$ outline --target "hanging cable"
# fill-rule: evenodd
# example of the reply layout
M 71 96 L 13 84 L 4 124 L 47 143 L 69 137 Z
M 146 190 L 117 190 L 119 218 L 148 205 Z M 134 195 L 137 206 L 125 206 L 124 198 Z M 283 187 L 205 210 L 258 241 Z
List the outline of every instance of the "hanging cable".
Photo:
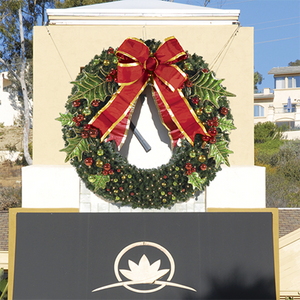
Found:
M 65 68 L 72 82 L 72 80 L 73 80 L 71 75 L 63 58 L 53 38 L 48 28 L 48 26 L 45 26 L 46 29 L 56 49 L 58 53 Z
M 144 25 L 142 29 L 142 34 L 144 42 L 146 39 L 147 41 L 147 34 L 146 29 L 146 25 Z
M 220 61 L 218 67 L 213 71 L 217 71 L 225 57 L 230 47 L 230 46 L 238 32 L 241 25 L 239 22 L 237 27 L 232 34 L 228 40 L 220 51 L 212 62 L 210 66 L 211 69 L 213 69 L 213 68 L 222 55 L 223 54 L 224 54 L 221 60 Z

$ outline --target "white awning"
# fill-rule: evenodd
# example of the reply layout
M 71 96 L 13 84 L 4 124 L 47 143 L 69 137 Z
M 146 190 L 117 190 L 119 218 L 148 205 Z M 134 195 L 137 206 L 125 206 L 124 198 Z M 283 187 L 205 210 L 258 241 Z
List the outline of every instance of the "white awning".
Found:
M 64 9 L 47 9 L 47 12 L 50 24 L 82 25 L 103 24 L 117 25 L 126 24 L 157 25 L 161 24 L 176 25 L 185 25 L 189 24 L 193 25 L 202 24 L 237 24 L 240 12 L 239 10 L 227 10 L 170 2 L 158 0 L 120 0 L 111 2 Z

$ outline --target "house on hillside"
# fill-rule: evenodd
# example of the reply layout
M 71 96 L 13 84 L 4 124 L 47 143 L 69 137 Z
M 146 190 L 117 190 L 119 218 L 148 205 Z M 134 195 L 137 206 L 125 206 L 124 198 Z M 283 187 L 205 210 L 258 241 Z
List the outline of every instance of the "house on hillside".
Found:
M 14 101 L 11 100 L 10 94 L 7 89 L 11 85 L 11 81 L 8 79 L 7 72 L 4 72 L 0 73 L 0 124 L 4 123 L 2 124 L 5 126 L 13 126 L 16 122 L 20 115 L 19 108 Z
M 270 121 L 275 123 L 279 126 L 286 125 L 289 130 L 300 127 L 300 66 L 291 66 L 289 67 L 280 67 L 272 68 L 267 74 L 274 74 L 274 90 L 272 93 L 270 88 L 265 88 L 262 93 L 254 94 L 254 124 Z

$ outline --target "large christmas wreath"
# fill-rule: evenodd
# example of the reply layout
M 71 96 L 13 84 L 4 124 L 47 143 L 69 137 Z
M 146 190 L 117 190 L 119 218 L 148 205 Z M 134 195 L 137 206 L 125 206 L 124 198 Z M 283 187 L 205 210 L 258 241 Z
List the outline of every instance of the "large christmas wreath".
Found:
M 62 123 L 63 138 L 67 146 L 61 150 L 67 153 L 66 161 L 70 161 L 88 188 L 96 194 L 112 202 L 144 208 L 154 208 L 169 207 L 176 203 L 188 200 L 197 190 L 202 191 L 214 178 L 222 163 L 229 165 L 228 156 L 232 152 L 228 148 L 230 130 L 234 129 L 233 120 L 226 96 L 234 96 L 221 85 L 222 80 L 217 80 L 201 57 L 195 54 L 191 55 L 184 51 L 176 39 L 172 36 L 163 43 L 153 40 L 143 41 L 131 38 L 125 40 L 117 50 L 110 47 L 94 57 L 78 75 L 66 105 L 67 112 L 56 119 Z M 162 121 L 168 130 L 174 149 L 169 163 L 153 169 L 142 169 L 130 164 L 118 151 L 126 138 L 135 104 L 147 84 L 151 84 L 154 99 Z

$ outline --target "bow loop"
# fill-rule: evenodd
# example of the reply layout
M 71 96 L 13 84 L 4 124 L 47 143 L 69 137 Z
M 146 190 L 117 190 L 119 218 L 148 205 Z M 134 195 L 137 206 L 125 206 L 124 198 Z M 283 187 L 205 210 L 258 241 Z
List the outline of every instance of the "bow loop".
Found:
M 127 38 L 121 45 L 118 49 L 115 55 L 119 58 L 119 62 L 124 62 L 122 61 L 128 62 L 128 58 L 136 62 L 140 62 L 142 66 L 147 59 L 148 59 L 149 55 L 149 49 L 141 40 L 133 38 Z
M 167 39 L 166 38 L 165 43 L 164 43 L 160 45 L 155 54 L 155 56 L 160 63 L 160 64 L 175 63 L 177 62 L 185 59 L 187 55 L 186 53 L 181 46 L 178 41 L 175 37 L 171 37 Z

